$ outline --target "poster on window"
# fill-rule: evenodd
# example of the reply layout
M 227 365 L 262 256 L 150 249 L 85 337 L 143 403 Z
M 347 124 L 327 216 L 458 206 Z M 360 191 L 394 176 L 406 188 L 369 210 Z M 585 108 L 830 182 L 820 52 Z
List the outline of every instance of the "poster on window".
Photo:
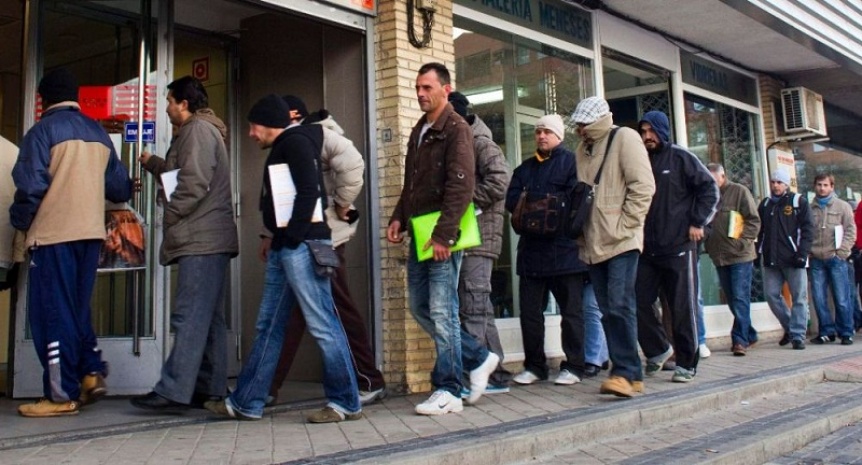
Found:
M 145 251 L 145 232 L 142 218 L 134 210 L 128 209 L 122 210 L 109 210 L 105 212 L 105 218 L 107 235 L 100 252 L 98 271 L 122 271 L 145 268 L 146 264 Z
M 792 152 L 787 152 L 773 148 L 769 150 L 769 160 L 768 158 L 770 173 L 781 168 L 790 174 L 791 182 L 789 187 L 792 192 L 799 192 L 795 160 Z

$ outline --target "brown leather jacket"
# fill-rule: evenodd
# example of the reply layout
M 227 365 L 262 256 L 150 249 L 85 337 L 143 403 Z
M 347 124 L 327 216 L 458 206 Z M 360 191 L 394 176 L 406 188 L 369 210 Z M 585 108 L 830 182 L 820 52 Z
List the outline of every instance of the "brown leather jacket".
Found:
M 460 219 L 473 197 L 475 182 L 475 162 L 472 132 L 467 122 L 453 110 L 452 105 L 448 104 L 439 118 L 425 133 L 423 142 L 419 145 L 419 136 L 427 116 L 420 119 L 411 132 L 405 164 L 405 179 L 401 194 L 390 221 L 400 220 L 402 230 L 407 230 L 410 217 L 440 210 L 442 214 L 431 236 L 437 243 L 453 245 L 457 241 Z

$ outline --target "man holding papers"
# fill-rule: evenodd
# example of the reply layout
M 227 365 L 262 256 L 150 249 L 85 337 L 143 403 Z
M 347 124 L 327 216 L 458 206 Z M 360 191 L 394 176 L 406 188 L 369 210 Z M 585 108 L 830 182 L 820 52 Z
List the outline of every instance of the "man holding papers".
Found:
M 169 84 L 167 112 L 171 122 L 178 130 L 165 159 L 143 152 L 139 158 L 144 168 L 154 175 L 165 191 L 163 224 L 164 236 L 160 252 L 160 263 L 164 266 L 178 264 L 178 277 L 175 306 L 171 314 L 171 325 L 175 335 L 175 342 L 169 357 L 163 366 L 160 380 L 149 394 L 131 398 L 130 403 L 137 408 L 160 411 L 173 411 L 185 409 L 191 404 L 200 405 L 211 397 L 223 397 L 227 390 L 227 336 L 224 315 L 224 290 L 230 259 L 238 255 L 238 240 L 232 205 L 230 165 L 224 140 L 228 129 L 208 106 L 208 96 L 202 83 L 187 75 Z
M 734 318 L 731 334 L 732 342 L 732 351 L 735 356 L 744 356 L 750 344 L 758 340 L 757 332 L 751 324 L 750 311 L 750 302 L 753 262 L 757 256 L 754 243 L 760 227 L 760 218 L 757 212 L 757 205 L 750 191 L 745 186 L 728 180 L 723 165 L 716 163 L 711 163 L 706 166 L 719 186 L 720 196 L 717 213 L 713 221 L 705 243 L 706 250 L 716 267 L 721 287 L 724 292 L 728 306 Z
M 460 221 L 473 197 L 475 180 L 475 161 L 470 127 L 446 100 L 451 90 L 449 70 L 441 63 L 427 63 L 420 68 L 415 85 L 418 102 L 424 115 L 413 129 L 409 139 L 405 164 L 405 182 L 387 230 L 387 240 L 391 243 L 401 243 L 411 217 L 438 211 L 442 212 L 429 240 L 420 247 L 433 250 L 433 259 L 419 262 L 415 247 L 411 246 L 407 266 L 411 311 L 421 327 L 434 339 L 437 357 L 431 378 L 435 391 L 428 400 L 416 406 L 415 412 L 422 415 L 440 415 L 464 410 L 461 398 L 463 368 L 470 371 L 470 394 L 467 402 L 475 402 L 486 390 L 488 378 L 498 365 L 499 357 L 489 351 L 461 328 L 459 317 L 458 280 L 463 251 L 453 252 L 449 248 L 458 242 Z
M 256 324 L 257 332 L 251 351 L 238 378 L 236 390 L 223 401 L 206 402 L 205 407 L 213 412 L 244 420 L 260 420 L 279 358 L 290 313 L 297 303 L 305 318 L 308 330 L 318 344 L 323 361 L 323 384 L 328 405 L 306 417 L 311 423 L 326 423 L 360 419 L 362 414 L 352 360 L 343 327 L 335 312 L 329 277 L 316 265 L 321 265 L 318 254 L 327 251 L 333 255 L 330 230 L 320 211 L 326 204 L 320 164 L 323 130 L 321 126 L 292 124 L 289 118 L 290 109 L 281 97 L 271 94 L 256 102 L 247 116 L 250 126 L 249 135 L 263 149 L 271 149 L 266 161 L 260 205 L 265 227 L 273 236 L 262 238 L 261 252 L 267 259 L 264 288 Z
M 849 290 L 848 259 L 857 234 L 853 210 L 847 202 L 838 198 L 834 193 L 834 176 L 822 173 L 815 176 L 814 185 L 816 196 L 810 207 L 815 227 L 810 260 L 810 273 L 814 307 L 818 318 L 818 336 L 810 340 L 815 344 L 822 344 L 835 341 L 839 336 L 843 345 L 849 345 L 853 343 L 852 337 L 855 331 L 853 323 L 853 307 Z M 831 288 L 836 316 L 833 320 L 827 300 L 827 288 Z

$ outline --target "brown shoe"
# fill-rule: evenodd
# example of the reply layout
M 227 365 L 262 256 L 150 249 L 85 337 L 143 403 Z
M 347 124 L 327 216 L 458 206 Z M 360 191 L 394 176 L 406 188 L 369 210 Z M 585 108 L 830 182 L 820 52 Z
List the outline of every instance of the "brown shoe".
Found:
M 307 421 L 311 423 L 329 423 L 345 421 L 354 421 L 362 418 L 362 411 L 351 414 L 346 414 L 327 406 L 320 410 L 314 412 L 307 417 Z
M 734 356 L 745 356 L 747 351 L 746 347 L 740 344 L 734 344 L 732 347 L 732 352 Z
M 38 402 L 23 404 L 18 407 L 18 412 L 21 416 L 35 418 L 63 416 L 78 415 L 80 404 L 76 401 L 54 402 L 46 398 L 42 398 Z
M 94 372 L 84 376 L 81 382 L 80 394 L 79 401 L 82 406 L 94 403 L 107 394 L 107 387 L 103 376 L 100 373 Z
M 619 397 L 632 397 L 635 392 L 631 383 L 624 377 L 614 375 L 616 376 L 611 376 L 601 384 L 600 391 L 601 394 L 612 394 Z
M 632 381 L 631 383 L 633 392 L 638 393 L 643 393 L 644 391 L 644 382 L 642 381 Z

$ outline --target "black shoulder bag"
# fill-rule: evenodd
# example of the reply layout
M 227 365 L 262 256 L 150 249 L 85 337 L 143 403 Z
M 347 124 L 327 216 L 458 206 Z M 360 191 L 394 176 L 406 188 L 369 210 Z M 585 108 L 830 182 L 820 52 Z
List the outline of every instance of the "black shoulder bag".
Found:
M 605 161 L 615 135 L 619 128 L 617 127 L 611 130 L 606 147 L 605 155 L 602 161 L 594 179 L 593 185 L 579 181 L 575 186 L 572 192 L 571 199 L 571 207 L 569 213 L 567 224 L 567 233 L 570 238 L 575 239 L 583 235 L 583 230 L 589 219 L 593 206 L 595 194 L 595 188 L 599 183 Z

